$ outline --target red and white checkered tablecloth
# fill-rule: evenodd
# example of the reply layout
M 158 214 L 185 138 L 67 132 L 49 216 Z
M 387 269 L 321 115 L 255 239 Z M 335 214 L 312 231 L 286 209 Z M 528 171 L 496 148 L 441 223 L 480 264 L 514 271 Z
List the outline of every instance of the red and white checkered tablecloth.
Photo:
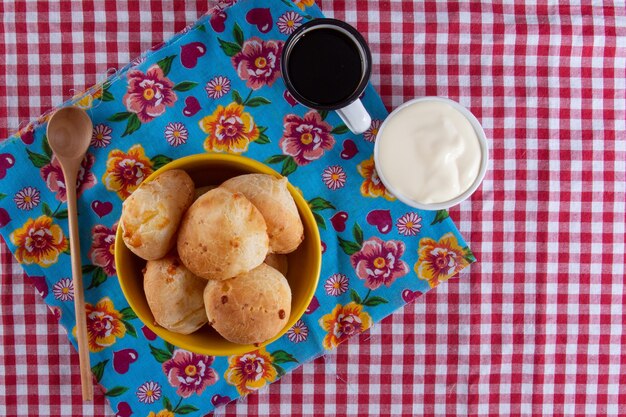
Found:
M 460 279 L 443 284 L 331 354 L 299 368 L 262 392 L 217 412 L 226 415 L 289 415 L 563 416 L 626 416 L 626 298 L 624 286 L 626 201 L 626 6 L 587 1 L 580 5 L 510 0 L 494 4 L 474 2 L 323 0 L 320 5 L 325 13 L 355 25 L 368 39 L 374 62 L 372 81 L 390 109 L 411 98 L 424 95 L 448 96 L 470 108 L 482 123 L 491 144 L 492 161 L 481 189 L 450 213 L 479 259 Z M 0 137 L 4 138 L 39 114 L 98 81 L 142 52 L 195 20 L 210 7 L 207 1 L 17 1 L 0 2 Z M 82 404 L 77 354 L 2 242 L 0 246 L 0 416 L 113 415 L 100 392 L 93 404 Z

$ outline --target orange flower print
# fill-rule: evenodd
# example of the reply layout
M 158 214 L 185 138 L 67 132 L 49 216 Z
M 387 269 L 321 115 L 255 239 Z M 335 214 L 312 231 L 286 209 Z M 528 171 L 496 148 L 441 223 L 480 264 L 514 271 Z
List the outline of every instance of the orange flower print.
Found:
M 328 332 L 324 339 L 322 344 L 325 349 L 330 350 L 334 348 L 352 336 L 366 330 L 371 326 L 372 322 L 371 318 L 367 312 L 362 311 L 363 306 L 354 302 L 350 302 L 344 306 L 338 304 L 331 313 L 320 318 L 319 323 L 322 328 Z
M 225 378 L 228 383 L 235 386 L 240 395 L 246 395 L 261 388 L 275 380 L 277 376 L 277 372 L 272 363 L 272 356 L 263 348 L 241 355 L 230 356 L 228 359 L 229 366 L 225 373 Z
M 148 416 L 146 417 L 175 417 L 175 413 L 166 409 L 164 409 L 156 413 L 153 411 L 149 412 Z
M 310 7 L 314 4 L 314 0 L 294 0 L 295 5 L 297 5 L 301 10 L 305 10 L 306 7 Z
M 125 336 L 126 332 L 126 327 L 122 321 L 122 314 L 115 309 L 112 301 L 107 297 L 100 300 L 95 306 L 86 302 L 87 327 L 88 343 L 90 352 L 97 352 L 101 351 L 115 343 L 117 338 L 121 338 Z M 73 334 L 76 335 L 76 327 L 74 327 Z
M 152 163 L 146 156 L 143 147 L 137 143 L 129 149 L 128 153 L 118 150 L 113 150 L 109 154 L 106 166 L 106 170 L 102 178 L 103 183 L 108 190 L 116 192 L 121 199 L 125 199 L 153 172 Z
M 34 220 L 29 218 L 25 224 L 20 228 L 16 229 L 10 236 L 10 240 L 17 248 L 15 252 L 15 256 L 20 263 L 27 264 L 36 264 L 42 267 L 48 267 L 57 262 L 59 255 L 68 249 L 69 243 L 60 226 L 53 224 L 53 218 L 43 215 Z
M 364 179 L 360 189 L 362 195 L 366 197 L 370 197 L 374 198 L 379 197 L 383 197 L 392 202 L 395 198 L 385 187 L 378 175 L 376 170 L 373 156 L 366 160 L 362 161 L 357 167 L 358 172 Z
M 420 279 L 427 280 L 431 288 L 436 286 L 440 283 L 447 280 L 470 264 L 465 258 L 463 249 L 460 246 L 455 236 L 451 233 L 446 233 L 438 242 L 430 238 L 421 238 L 418 251 L 419 258 L 414 267 L 414 269 Z
M 199 123 L 200 129 L 209 135 L 205 138 L 204 147 L 207 151 L 222 152 L 228 152 L 238 154 L 247 151 L 249 143 L 259 139 L 260 132 L 253 119 L 249 113 L 244 112 L 244 106 L 233 102 L 225 107 L 218 105 L 214 113 L 201 119 Z

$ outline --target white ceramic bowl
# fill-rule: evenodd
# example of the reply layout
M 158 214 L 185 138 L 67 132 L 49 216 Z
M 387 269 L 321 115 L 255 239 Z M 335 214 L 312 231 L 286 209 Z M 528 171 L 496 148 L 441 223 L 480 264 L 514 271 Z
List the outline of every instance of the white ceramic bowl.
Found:
M 480 185 L 486 173 L 489 153 L 486 136 L 482 127 L 474 115 L 467 109 L 455 101 L 445 98 L 432 96 L 413 99 L 404 103 L 392 111 L 387 117 L 378 130 L 374 151 L 374 158 L 376 166 L 380 166 L 379 161 L 379 145 L 383 136 L 384 130 L 389 120 L 401 110 L 414 104 L 420 102 L 442 102 L 450 105 L 461 113 L 470 123 L 474 129 L 478 139 L 481 151 L 481 161 L 478 174 L 472 184 L 466 191 L 452 199 L 444 202 L 428 204 L 418 202 L 401 193 L 384 175 L 383 171 L 377 168 L 377 174 L 387 189 L 396 197 L 401 201 L 408 205 L 419 209 L 428 210 L 437 210 L 446 209 L 456 205 L 470 197 Z

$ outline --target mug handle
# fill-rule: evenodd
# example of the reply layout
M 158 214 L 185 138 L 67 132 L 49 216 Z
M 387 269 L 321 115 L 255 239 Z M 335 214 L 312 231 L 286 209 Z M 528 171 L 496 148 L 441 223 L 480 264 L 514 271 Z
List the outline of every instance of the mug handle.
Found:
M 348 128 L 355 134 L 360 134 L 366 131 L 371 126 L 371 118 L 364 106 L 359 98 L 347 106 L 337 110 L 336 111 Z

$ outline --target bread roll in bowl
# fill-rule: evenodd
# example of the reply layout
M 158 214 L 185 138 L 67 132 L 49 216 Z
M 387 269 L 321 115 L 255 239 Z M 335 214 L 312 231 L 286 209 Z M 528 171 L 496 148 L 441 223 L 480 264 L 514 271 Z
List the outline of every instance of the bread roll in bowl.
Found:
M 291 312 L 291 290 L 285 277 L 275 269 L 265 264 L 262 264 L 256 268 L 226 281 L 209 281 L 204 290 L 204 302 L 209 323 L 222 337 L 231 342 L 241 344 L 262 343 L 278 334 L 288 322 Z
M 207 319 L 203 299 L 203 291 L 206 284 L 205 280 L 194 275 L 182 264 L 177 256 L 170 255 L 158 260 L 151 260 L 147 262 L 144 278 L 144 290 L 148 304 L 157 324 L 166 329 L 181 334 L 191 334 L 207 323 Z
M 179 229 L 177 244 L 178 253 L 185 266 L 196 275 L 206 279 L 223 280 L 251 270 L 261 264 L 268 253 L 269 243 L 265 221 L 262 215 L 242 193 L 235 193 L 219 187 L 207 192 L 198 198 L 185 213 Z
M 224 182 L 220 187 L 225 188 L 233 192 L 241 192 L 251 201 L 264 217 L 267 227 L 270 243 L 270 251 L 276 253 L 290 253 L 298 247 L 304 238 L 303 225 L 296 204 L 287 187 L 287 177 L 279 179 L 267 174 L 247 174 L 231 178 Z
M 193 181 L 184 170 L 170 170 L 163 173 L 150 182 L 144 182 L 123 202 L 120 226 L 123 231 L 122 237 L 127 247 L 138 256 L 146 260 L 153 260 L 161 258 L 167 254 L 176 243 L 176 234 L 183 214 L 192 203 L 195 190 Z

